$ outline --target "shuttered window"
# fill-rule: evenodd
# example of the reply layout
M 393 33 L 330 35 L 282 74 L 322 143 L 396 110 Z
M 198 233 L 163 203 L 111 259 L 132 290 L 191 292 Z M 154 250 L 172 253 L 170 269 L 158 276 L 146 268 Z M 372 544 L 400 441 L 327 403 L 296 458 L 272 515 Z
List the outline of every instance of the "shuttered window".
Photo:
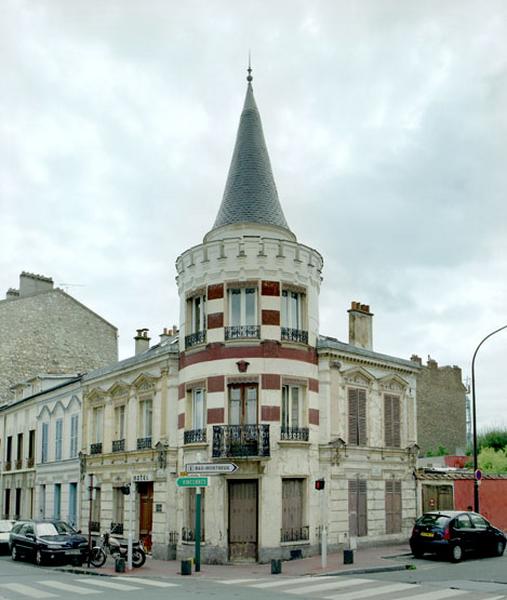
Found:
M 401 482 L 399 481 L 390 480 L 385 482 L 385 503 L 386 525 L 386 534 L 397 533 L 401 533 L 401 512 L 402 508 L 401 499 Z
M 348 441 L 349 445 L 358 446 L 367 446 L 366 412 L 366 389 L 350 388 L 348 390 Z
M 388 447 L 400 447 L 401 443 L 400 438 L 400 397 L 396 395 L 386 394 L 384 396 L 384 419 L 385 441 L 385 445 Z
M 281 542 L 305 539 L 306 529 L 304 526 L 304 516 L 303 512 L 304 506 L 304 479 L 282 479 L 282 523 Z
M 349 536 L 367 536 L 367 484 L 366 480 L 357 480 L 349 480 L 348 484 L 349 496 Z

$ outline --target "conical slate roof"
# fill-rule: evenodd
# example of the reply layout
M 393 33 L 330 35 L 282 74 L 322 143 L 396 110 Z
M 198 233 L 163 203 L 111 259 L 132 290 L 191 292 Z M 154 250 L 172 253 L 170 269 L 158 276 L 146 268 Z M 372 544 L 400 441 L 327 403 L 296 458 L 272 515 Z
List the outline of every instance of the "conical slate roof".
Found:
M 238 223 L 254 223 L 278 226 L 290 231 L 281 208 L 264 137 L 260 115 L 254 98 L 250 75 L 249 77 L 245 100 L 241 116 L 233 155 L 222 201 L 213 229 L 223 226 Z

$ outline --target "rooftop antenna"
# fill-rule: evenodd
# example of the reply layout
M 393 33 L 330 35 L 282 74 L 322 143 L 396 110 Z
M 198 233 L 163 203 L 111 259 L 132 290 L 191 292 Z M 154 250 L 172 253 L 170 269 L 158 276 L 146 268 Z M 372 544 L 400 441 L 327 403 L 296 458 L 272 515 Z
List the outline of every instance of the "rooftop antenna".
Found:
M 252 71 L 251 64 L 251 53 L 249 49 L 248 67 L 247 70 L 248 74 L 247 79 L 246 77 L 248 83 L 251 83 L 253 79 L 253 76 L 251 75 Z

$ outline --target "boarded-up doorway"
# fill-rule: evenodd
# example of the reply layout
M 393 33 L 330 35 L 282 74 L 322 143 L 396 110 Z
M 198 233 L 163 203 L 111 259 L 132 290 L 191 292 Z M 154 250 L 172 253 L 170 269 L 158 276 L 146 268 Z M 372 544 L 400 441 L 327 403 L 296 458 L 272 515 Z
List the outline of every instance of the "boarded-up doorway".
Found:
M 453 489 L 452 485 L 423 485 L 422 490 L 423 512 L 438 510 L 453 510 Z
M 258 484 L 257 480 L 232 480 L 228 482 L 229 502 L 229 559 L 232 561 L 251 561 L 257 559 L 258 507 Z
M 143 482 L 137 484 L 137 487 L 139 495 L 139 538 L 143 543 L 147 551 L 151 551 L 152 541 L 151 532 L 152 534 L 153 497 L 153 482 Z

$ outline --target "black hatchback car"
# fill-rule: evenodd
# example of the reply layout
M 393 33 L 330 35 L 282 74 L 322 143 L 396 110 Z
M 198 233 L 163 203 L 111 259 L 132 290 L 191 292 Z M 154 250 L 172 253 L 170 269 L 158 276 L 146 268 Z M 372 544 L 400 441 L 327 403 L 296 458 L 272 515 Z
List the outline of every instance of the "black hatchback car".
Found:
M 437 553 L 455 562 L 459 562 L 469 552 L 486 555 L 503 556 L 506 544 L 506 537 L 504 533 L 490 524 L 483 516 L 474 512 L 448 511 L 424 513 L 415 523 L 410 540 L 410 547 L 415 558 L 421 557 L 425 553 Z
M 9 541 L 9 546 L 12 559 L 16 561 L 23 557 L 33 559 L 39 566 L 49 561 L 70 562 L 80 565 L 86 560 L 88 551 L 88 543 L 86 538 L 64 521 L 54 520 L 32 520 L 16 523 L 10 532 Z

